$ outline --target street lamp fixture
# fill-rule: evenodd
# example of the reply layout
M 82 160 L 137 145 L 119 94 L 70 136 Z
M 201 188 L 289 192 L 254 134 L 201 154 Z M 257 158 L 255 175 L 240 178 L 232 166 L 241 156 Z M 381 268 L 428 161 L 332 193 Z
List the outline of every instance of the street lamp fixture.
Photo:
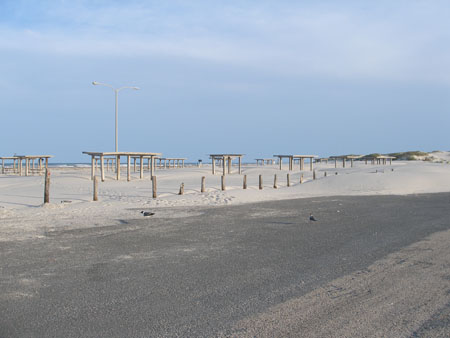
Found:
M 115 88 L 112 86 L 108 84 L 107 84 L 94 81 L 91 83 L 94 85 L 100 85 L 108 87 L 113 89 L 115 93 L 115 152 L 118 152 L 118 94 L 120 90 L 125 89 L 130 89 L 137 90 L 141 89 L 138 87 L 124 86 L 119 88 Z

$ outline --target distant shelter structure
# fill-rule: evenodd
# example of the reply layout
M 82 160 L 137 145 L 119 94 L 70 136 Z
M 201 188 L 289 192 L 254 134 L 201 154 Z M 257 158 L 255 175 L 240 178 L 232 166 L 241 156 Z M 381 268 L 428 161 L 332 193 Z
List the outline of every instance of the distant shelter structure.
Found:
M 187 160 L 187 158 L 163 158 L 157 157 L 156 160 L 159 161 L 158 168 L 177 168 L 184 168 L 185 166 L 185 160 Z M 171 163 L 172 161 L 172 165 L 171 167 Z
M 2 165 L 2 174 L 12 173 L 21 175 L 29 176 L 31 174 L 38 174 L 40 175 L 44 173 L 44 169 L 48 169 L 48 159 L 54 157 L 51 155 L 16 155 L 8 157 L 0 157 Z M 25 166 L 23 165 L 25 162 Z
M 105 179 L 105 168 L 104 163 L 105 159 L 115 161 L 116 179 L 120 181 L 120 157 L 127 157 L 127 180 L 130 181 L 131 179 L 131 158 L 135 159 L 134 160 L 134 168 L 136 171 L 136 159 L 139 159 L 140 169 L 140 179 L 144 178 L 143 177 L 144 167 L 144 160 L 147 159 L 148 161 L 148 167 L 150 171 L 150 177 L 152 177 L 154 173 L 155 165 L 155 158 L 162 155 L 162 153 L 136 152 L 89 152 L 85 151 L 82 153 L 91 156 L 91 180 L 95 177 L 97 166 L 97 160 L 101 161 L 100 162 L 101 180 L 104 181 Z
M 279 169 L 282 170 L 282 163 L 284 158 L 288 158 L 289 167 L 289 171 L 293 171 L 293 166 L 296 160 L 298 162 L 300 167 L 300 171 L 304 170 L 305 159 L 309 159 L 310 167 L 310 171 L 313 171 L 313 162 L 314 158 L 319 157 L 316 155 L 273 155 L 274 157 L 278 157 L 279 161 Z
M 232 173 L 232 163 L 233 159 L 237 158 L 238 160 L 238 173 L 241 174 L 242 164 L 242 158 L 245 154 L 210 154 L 209 157 L 211 158 L 212 164 L 212 174 L 214 175 L 216 171 L 216 163 L 217 161 L 219 165 L 222 165 L 223 171 L 223 175 L 230 174 Z
M 274 165 L 276 161 L 275 159 L 271 158 L 259 158 L 254 160 L 256 160 L 256 162 L 257 166 L 262 165 L 260 166 L 269 165 Z
M 386 165 L 388 160 L 389 160 L 389 164 L 392 165 L 392 160 L 397 158 L 393 156 L 381 155 L 377 155 L 379 156 L 365 156 L 364 158 L 366 166 L 368 161 L 369 161 L 373 164 L 381 164 Z
M 351 164 L 351 167 L 353 167 L 354 161 L 356 159 L 360 159 L 364 156 L 362 155 L 342 155 L 338 156 L 331 156 L 330 159 L 334 159 L 335 163 L 335 168 L 337 168 L 337 162 L 338 160 L 342 160 L 342 167 L 345 168 L 346 166 L 346 161 L 349 160 L 350 160 Z

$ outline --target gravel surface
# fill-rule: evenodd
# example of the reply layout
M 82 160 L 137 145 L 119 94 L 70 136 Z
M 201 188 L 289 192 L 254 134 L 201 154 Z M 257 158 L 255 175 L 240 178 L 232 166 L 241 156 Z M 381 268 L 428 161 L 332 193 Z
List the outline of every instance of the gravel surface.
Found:
M 118 225 L 47 231 L 42 239 L 0 242 L 0 337 L 119 337 L 308 336 L 337 336 L 446 337 L 450 335 L 448 318 L 450 298 L 450 221 L 450 193 L 406 196 L 334 197 L 282 201 L 214 208 L 174 208 L 161 210 L 154 216 L 144 218 L 136 209 L 136 219 L 121 219 Z M 319 221 L 308 221 L 311 212 Z

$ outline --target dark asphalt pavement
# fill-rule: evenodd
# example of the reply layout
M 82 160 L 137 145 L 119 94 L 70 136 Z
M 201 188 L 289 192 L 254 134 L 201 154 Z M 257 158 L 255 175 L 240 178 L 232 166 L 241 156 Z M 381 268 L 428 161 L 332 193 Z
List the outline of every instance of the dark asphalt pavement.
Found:
M 0 242 L 0 337 L 213 337 L 219 332 L 228 332 L 235 322 L 292 298 L 301 296 L 334 279 L 365 268 L 377 260 L 435 232 L 450 229 L 450 194 L 428 194 L 409 196 L 332 197 L 279 201 L 226 207 L 157 209 L 155 216 L 144 218 L 136 209 L 136 219 L 119 221 L 117 225 L 47 232 L 46 238 L 29 241 Z M 317 218 L 317 222 L 309 222 L 310 211 Z M 429 321 L 437 321 L 438 314 Z

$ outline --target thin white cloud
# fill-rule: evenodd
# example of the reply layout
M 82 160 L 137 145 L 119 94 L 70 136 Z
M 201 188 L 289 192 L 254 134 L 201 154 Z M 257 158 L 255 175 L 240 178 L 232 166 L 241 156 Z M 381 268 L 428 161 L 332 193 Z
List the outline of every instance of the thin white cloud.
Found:
M 372 79 L 404 81 L 417 80 L 449 82 L 450 56 L 448 31 L 450 26 L 445 19 L 445 14 L 449 7 L 437 2 L 435 6 L 418 1 L 402 3 L 398 6 L 387 6 L 386 14 L 374 4 L 365 9 L 348 6 L 339 9 L 330 5 L 301 7 L 282 2 L 280 6 L 207 6 L 204 10 L 191 4 L 177 7 L 148 5 L 137 3 L 127 6 L 112 5 L 107 7 L 91 8 L 84 2 L 65 2 L 63 6 L 48 8 L 43 15 L 51 21 L 45 25 L 36 25 L 30 28 L 6 26 L 0 27 L 0 50 L 19 51 L 27 53 L 45 53 L 59 56 L 70 55 L 101 58 L 107 56 L 136 57 L 154 57 L 167 56 L 193 59 L 259 69 L 285 75 L 314 75 L 353 79 Z

